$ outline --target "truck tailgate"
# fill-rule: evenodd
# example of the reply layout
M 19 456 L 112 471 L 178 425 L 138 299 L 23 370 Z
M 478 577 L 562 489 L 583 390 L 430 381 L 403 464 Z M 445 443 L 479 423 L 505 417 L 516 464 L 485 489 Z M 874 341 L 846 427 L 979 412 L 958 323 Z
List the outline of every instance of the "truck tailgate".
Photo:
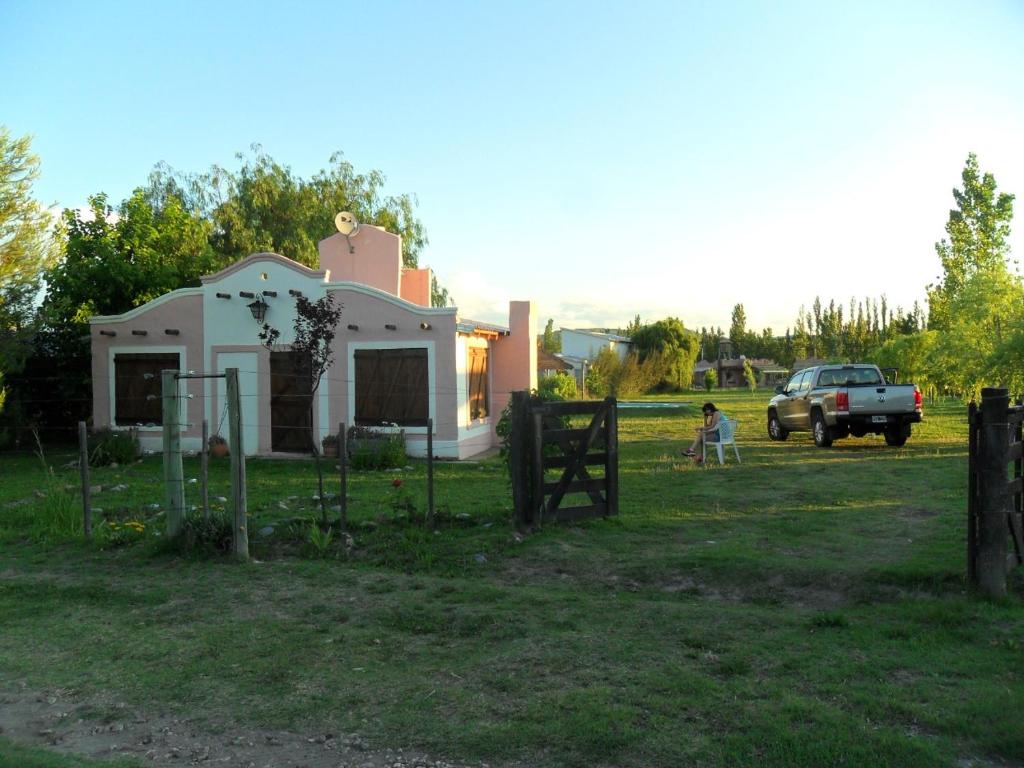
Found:
M 915 387 L 912 383 L 905 385 L 874 385 L 848 386 L 849 402 L 849 411 L 851 415 L 894 414 L 914 413 L 915 407 Z

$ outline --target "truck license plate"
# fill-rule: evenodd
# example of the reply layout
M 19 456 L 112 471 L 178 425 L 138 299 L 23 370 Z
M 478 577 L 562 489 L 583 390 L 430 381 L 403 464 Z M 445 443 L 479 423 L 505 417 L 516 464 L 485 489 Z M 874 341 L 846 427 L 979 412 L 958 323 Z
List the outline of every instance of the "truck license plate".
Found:
M 872 423 L 886 423 L 888 418 L 884 415 L 872 415 Z

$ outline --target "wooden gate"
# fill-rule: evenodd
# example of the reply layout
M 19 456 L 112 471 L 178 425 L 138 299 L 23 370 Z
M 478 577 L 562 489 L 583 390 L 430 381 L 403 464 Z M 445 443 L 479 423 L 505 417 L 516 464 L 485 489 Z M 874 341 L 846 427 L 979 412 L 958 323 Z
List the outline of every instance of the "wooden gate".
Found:
M 987 594 L 996 596 L 1005 594 L 1007 572 L 1024 563 L 1024 443 L 1024 405 L 1020 399 L 1011 406 L 1007 390 L 1002 388 L 984 388 L 980 409 L 973 401 L 968 408 L 969 436 L 969 463 L 967 561 L 969 582 Z M 1013 461 L 1012 477 L 1007 481 L 1007 465 Z M 1012 552 L 1008 552 L 1007 539 L 1012 544 Z
M 526 392 L 514 392 L 512 398 L 511 471 L 517 524 L 526 527 L 549 521 L 568 521 L 618 514 L 618 472 L 617 405 L 615 398 L 594 401 L 544 402 Z M 583 493 L 589 498 L 589 505 L 561 506 L 567 495 Z M 574 428 L 568 423 L 571 416 L 592 416 L 587 426 Z M 603 466 L 603 476 L 593 477 L 589 468 Z M 555 479 L 553 471 L 562 470 Z

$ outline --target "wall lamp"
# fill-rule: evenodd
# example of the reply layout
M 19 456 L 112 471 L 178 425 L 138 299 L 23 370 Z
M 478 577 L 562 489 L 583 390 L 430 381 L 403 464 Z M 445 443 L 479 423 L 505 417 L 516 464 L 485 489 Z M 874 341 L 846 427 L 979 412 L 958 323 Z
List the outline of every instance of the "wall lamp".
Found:
M 269 305 L 265 302 L 263 298 L 259 297 L 254 301 L 247 305 L 257 323 L 263 324 L 266 314 Z

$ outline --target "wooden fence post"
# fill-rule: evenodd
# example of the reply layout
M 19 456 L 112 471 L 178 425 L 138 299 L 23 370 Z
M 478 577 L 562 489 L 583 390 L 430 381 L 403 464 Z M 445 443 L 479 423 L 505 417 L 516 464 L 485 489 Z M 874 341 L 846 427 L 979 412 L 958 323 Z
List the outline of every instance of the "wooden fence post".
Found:
M 607 405 L 605 450 L 606 454 L 605 469 L 605 494 L 607 509 L 607 516 L 618 515 L 618 451 L 617 428 L 617 400 L 613 397 L 608 397 L 605 401 Z
M 202 424 L 201 469 L 201 502 L 204 520 L 209 520 L 210 514 L 209 498 L 208 491 L 209 485 L 208 481 L 209 467 L 209 424 L 207 419 L 203 419 Z
M 509 450 L 508 462 L 512 489 L 515 521 L 518 527 L 524 528 L 530 525 L 532 521 L 530 510 L 530 498 L 532 490 L 529 480 L 529 473 L 527 465 L 529 453 L 528 415 L 529 393 L 525 391 L 513 391 L 511 395 Z
M 347 531 L 347 435 L 345 422 L 339 422 L 338 444 L 339 472 L 340 478 L 339 517 L 340 530 L 343 532 Z
M 979 420 L 978 405 L 972 400 L 968 407 L 968 518 L 967 541 L 967 570 L 968 582 L 972 585 L 977 585 L 977 562 L 978 500 L 978 479 L 977 474 Z
M 433 530 L 435 526 L 434 489 L 433 441 L 433 422 L 432 418 L 428 418 L 427 423 L 427 494 L 428 498 L 427 503 L 427 521 L 429 529 Z
M 988 597 L 1003 597 L 1006 592 L 1006 558 L 1007 516 L 1010 510 L 1010 499 L 1007 469 L 1009 458 L 1009 434 L 1007 416 L 1009 398 L 1006 388 L 983 388 L 982 393 L 978 467 L 978 517 L 979 527 L 977 540 L 976 575 L 978 588 Z
M 168 537 L 173 538 L 179 535 L 183 526 L 184 508 L 184 485 L 180 439 L 180 403 L 177 370 L 162 370 L 162 414 L 163 456 Z
M 79 462 L 83 504 L 83 530 L 86 538 L 91 538 L 92 532 L 92 515 L 90 485 L 87 427 L 85 421 L 79 421 L 78 425 L 80 456 Z
M 527 419 L 532 432 L 531 463 L 531 484 L 532 488 L 530 513 L 533 524 L 542 525 L 544 513 L 544 465 L 543 420 L 544 416 L 540 413 L 536 413 Z M 532 405 L 532 398 L 528 398 L 526 402 Z
M 233 504 L 233 550 L 236 557 L 245 560 L 249 558 L 247 525 L 245 459 L 243 440 L 243 426 L 241 422 L 240 392 L 237 368 L 226 368 L 225 372 L 230 438 L 231 476 L 231 484 Z

